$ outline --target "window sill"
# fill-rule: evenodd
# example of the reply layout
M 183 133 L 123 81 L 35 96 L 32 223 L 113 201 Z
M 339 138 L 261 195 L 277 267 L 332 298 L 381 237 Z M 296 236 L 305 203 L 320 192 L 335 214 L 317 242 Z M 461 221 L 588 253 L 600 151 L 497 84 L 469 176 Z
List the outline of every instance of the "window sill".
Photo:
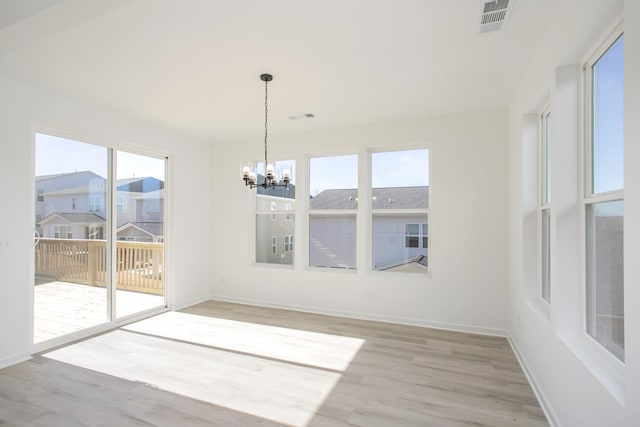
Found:
M 574 354 L 590 372 L 618 402 L 621 406 L 625 407 L 625 365 L 584 332 L 577 336 L 570 337 L 559 335 L 562 340 Z

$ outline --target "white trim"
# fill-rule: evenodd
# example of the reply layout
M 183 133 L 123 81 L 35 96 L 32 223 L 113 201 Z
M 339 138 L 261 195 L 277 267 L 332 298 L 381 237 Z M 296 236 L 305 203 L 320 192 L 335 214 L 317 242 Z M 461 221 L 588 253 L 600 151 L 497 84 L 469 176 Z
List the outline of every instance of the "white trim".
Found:
M 174 305 L 167 308 L 167 311 L 178 311 L 189 307 L 195 305 L 211 300 L 211 296 L 200 296 L 191 299 L 184 302 L 179 305 Z
M 25 354 L 21 353 L 20 354 L 16 354 L 9 356 L 0 359 L 0 369 L 26 361 L 31 359 L 32 358 L 29 354 Z
M 555 413 L 550 405 L 548 400 L 545 395 L 542 388 L 536 380 L 532 372 L 529 368 L 524 357 L 524 354 L 520 352 L 512 335 L 509 332 L 506 337 L 518 362 L 528 381 L 551 427 L 559 426 L 560 424 Z
M 412 318 L 382 315 L 363 312 L 340 310 L 334 310 L 311 306 L 291 304 L 282 304 L 264 300 L 239 298 L 221 295 L 213 295 L 210 300 L 234 303 L 269 308 L 289 310 L 307 313 L 318 314 L 345 318 L 389 323 L 451 331 L 507 338 L 507 330 L 499 328 L 483 327 L 471 325 L 427 320 Z M 332 271 L 335 269 L 327 269 Z

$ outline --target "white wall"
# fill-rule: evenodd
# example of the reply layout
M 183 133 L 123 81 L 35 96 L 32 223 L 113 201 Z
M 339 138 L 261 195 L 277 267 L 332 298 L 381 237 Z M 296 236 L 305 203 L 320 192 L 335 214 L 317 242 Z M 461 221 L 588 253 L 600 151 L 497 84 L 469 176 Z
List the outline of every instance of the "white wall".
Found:
M 250 204 L 250 193 L 240 178 L 242 162 L 261 158 L 261 139 L 230 143 L 214 150 L 212 168 L 219 176 L 214 182 L 213 210 L 216 218 L 214 259 L 226 260 L 212 291 L 214 298 L 343 315 L 503 334 L 506 328 L 507 230 L 507 111 L 487 111 L 359 126 L 340 129 L 274 136 L 269 139 L 270 155 L 274 158 L 295 158 L 297 167 L 296 264 L 294 268 L 276 268 L 252 264 L 250 247 L 252 243 Z M 305 268 L 304 260 L 308 239 L 305 233 L 304 201 L 307 196 L 305 164 L 305 155 L 366 153 L 366 148 L 398 147 L 429 142 L 431 166 L 430 194 L 431 224 L 430 232 L 431 278 L 416 274 L 366 271 L 369 264 L 366 221 L 358 222 L 358 272 L 317 270 Z
M 0 78 L 0 198 L 2 205 L 0 212 L 0 282 L 0 366 L 25 358 L 31 351 L 31 297 L 33 282 L 32 273 L 33 207 L 34 199 L 32 122 L 55 130 L 68 132 L 70 136 L 88 142 L 103 143 L 129 149 L 134 145 L 167 153 L 170 158 L 170 226 L 167 238 L 170 245 L 168 256 L 169 279 L 173 284 L 171 300 L 177 308 L 208 297 L 210 289 L 210 272 L 217 262 L 210 258 L 210 248 L 209 198 L 210 191 L 209 166 L 209 145 L 183 137 L 55 95 L 31 88 L 25 85 Z
M 640 268 L 636 259 L 640 253 L 640 171 L 637 166 L 640 159 L 640 6 L 638 0 L 624 1 L 568 0 L 561 3 L 559 16 L 523 78 L 509 110 L 509 328 L 512 340 L 553 423 L 565 426 L 637 426 L 640 421 L 640 308 Z M 582 228 L 583 207 L 580 194 L 582 127 L 582 64 L 623 18 L 625 34 L 625 231 L 625 364 L 614 363 L 583 331 L 584 290 Z M 537 117 L 550 102 L 552 110 L 552 275 L 551 303 L 548 307 L 537 297 L 539 277 L 538 268 L 537 176 L 536 171 Z

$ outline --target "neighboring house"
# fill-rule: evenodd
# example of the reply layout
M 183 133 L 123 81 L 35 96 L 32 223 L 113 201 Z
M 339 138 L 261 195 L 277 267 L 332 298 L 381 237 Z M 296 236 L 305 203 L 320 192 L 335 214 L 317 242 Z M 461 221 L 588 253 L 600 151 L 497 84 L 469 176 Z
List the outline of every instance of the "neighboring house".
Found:
M 90 171 L 69 173 L 36 177 L 36 229 L 45 238 L 105 239 L 104 220 L 106 216 L 106 179 Z M 164 206 L 164 182 L 154 177 L 142 177 L 117 180 L 116 204 L 118 240 L 161 242 L 164 238 L 163 228 Z M 95 231 L 97 217 L 102 221 L 101 232 Z
M 41 221 L 42 233 L 42 238 L 77 239 L 105 239 L 105 219 L 98 215 L 91 213 L 52 213 Z
M 256 261 L 265 263 L 278 264 L 293 264 L 294 248 L 295 222 L 295 185 L 291 184 L 287 187 L 280 187 L 265 189 L 261 187 L 257 187 L 256 211 L 261 213 L 256 215 Z M 257 178 L 261 183 L 262 176 Z
M 129 222 L 118 227 L 116 231 L 118 240 L 125 241 L 151 242 L 158 243 L 164 243 L 164 224 L 161 222 Z
M 90 171 L 82 171 L 69 173 L 39 176 L 35 180 L 35 198 L 36 228 L 42 235 L 42 230 L 40 226 L 40 221 L 54 212 L 63 212 L 93 213 L 105 217 L 105 208 L 104 199 L 106 179 Z
M 426 269 L 428 256 L 428 222 L 425 213 L 403 212 L 397 211 L 410 209 L 425 210 L 429 207 L 428 186 L 373 188 L 371 207 L 373 211 L 372 224 L 373 268 L 379 270 L 410 271 L 422 271 Z M 352 212 L 357 209 L 358 199 L 357 189 L 329 189 L 321 192 L 310 199 L 309 242 L 309 265 L 345 268 L 356 264 L 355 243 L 356 217 Z M 334 211 L 343 210 L 346 215 L 323 215 L 322 211 Z

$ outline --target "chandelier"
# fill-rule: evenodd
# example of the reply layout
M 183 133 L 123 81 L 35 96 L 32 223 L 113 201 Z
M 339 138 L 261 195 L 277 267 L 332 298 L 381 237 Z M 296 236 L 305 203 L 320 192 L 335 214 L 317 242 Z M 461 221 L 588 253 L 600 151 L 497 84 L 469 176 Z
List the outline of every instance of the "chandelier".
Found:
M 291 172 L 288 168 L 283 170 L 281 183 L 279 182 L 274 169 L 274 165 L 268 162 L 268 82 L 273 80 L 273 76 L 270 74 L 261 74 L 260 78 L 265 84 L 265 110 L 264 133 L 264 158 L 265 172 L 263 178 L 263 182 L 258 183 L 258 177 L 257 173 L 247 166 L 243 167 L 242 175 L 245 185 L 252 189 L 256 187 L 261 187 L 265 189 L 279 187 L 288 187 L 291 177 Z

